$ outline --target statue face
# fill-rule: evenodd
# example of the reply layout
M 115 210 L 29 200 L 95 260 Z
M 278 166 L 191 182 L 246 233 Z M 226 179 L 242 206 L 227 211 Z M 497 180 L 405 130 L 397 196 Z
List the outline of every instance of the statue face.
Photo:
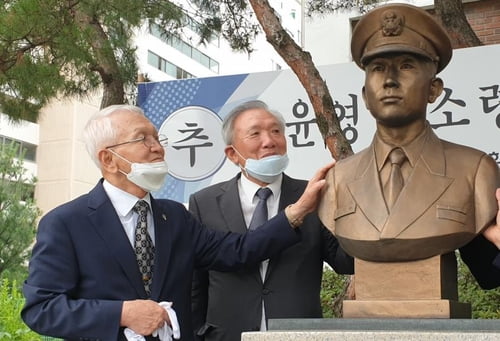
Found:
M 374 58 L 365 66 L 365 85 L 363 89 L 363 97 L 367 108 L 377 121 L 378 125 L 389 127 L 405 127 L 417 121 L 425 121 L 427 104 L 432 102 L 438 97 L 442 90 L 442 83 L 440 79 L 434 78 L 435 72 L 435 65 L 431 62 L 410 54 L 390 54 Z

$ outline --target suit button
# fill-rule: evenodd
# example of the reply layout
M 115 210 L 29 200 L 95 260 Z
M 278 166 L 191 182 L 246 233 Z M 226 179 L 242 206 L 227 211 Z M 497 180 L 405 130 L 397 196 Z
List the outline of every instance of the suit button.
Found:
M 266 288 L 265 287 L 262 291 L 263 296 L 264 295 L 268 295 L 270 292 L 270 290 Z

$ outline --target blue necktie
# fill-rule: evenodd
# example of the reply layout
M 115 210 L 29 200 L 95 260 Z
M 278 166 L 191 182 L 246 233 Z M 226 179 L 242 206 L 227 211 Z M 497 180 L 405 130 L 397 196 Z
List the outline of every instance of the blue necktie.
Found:
M 267 198 L 273 193 L 269 188 L 265 187 L 259 189 L 255 194 L 259 199 L 259 200 L 252 216 L 251 221 L 249 225 L 249 230 L 254 230 L 264 224 L 268 219 Z

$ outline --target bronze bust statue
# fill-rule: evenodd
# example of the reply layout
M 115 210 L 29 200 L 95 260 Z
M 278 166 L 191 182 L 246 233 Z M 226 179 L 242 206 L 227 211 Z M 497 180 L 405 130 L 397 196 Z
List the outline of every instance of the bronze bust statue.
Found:
M 320 219 L 336 236 L 346 252 L 359 259 L 375 262 L 401 262 L 423 259 L 448 253 L 466 244 L 494 221 L 498 209 L 494 191 L 500 186 L 499 168 L 494 160 L 482 151 L 439 139 L 426 120 L 427 105 L 434 102 L 443 90 L 443 81 L 435 75 L 445 68 L 452 56 L 451 43 L 444 29 L 424 10 L 406 4 L 392 4 L 376 8 L 364 16 L 356 26 L 352 36 L 351 49 L 353 59 L 365 73 L 365 82 L 362 92 L 366 106 L 376 121 L 377 130 L 370 146 L 350 157 L 339 161 L 329 173 L 319 210 Z M 399 161 L 392 161 L 395 154 L 399 154 Z

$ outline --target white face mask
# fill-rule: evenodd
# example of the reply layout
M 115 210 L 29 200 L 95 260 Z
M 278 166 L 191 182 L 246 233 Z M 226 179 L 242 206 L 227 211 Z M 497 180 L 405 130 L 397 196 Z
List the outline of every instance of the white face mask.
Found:
M 245 166 L 244 168 L 240 166 L 248 175 L 265 183 L 271 183 L 275 181 L 283 172 L 287 168 L 289 161 L 287 154 L 281 155 L 272 155 L 258 160 L 250 158 L 246 159 L 232 146 L 235 151 L 241 158 L 245 159 Z
M 131 164 L 131 170 L 128 174 L 119 169 L 119 171 L 126 176 L 128 180 L 145 190 L 146 192 L 156 191 L 160 189 L 164 183 L 166 175 L 168 174 L 168 167 L 166 161 L 163 161 L 151 163 L 135 163 L 131 162 L 117 153 L 110 149 L 111 152 L 125 161 Z

